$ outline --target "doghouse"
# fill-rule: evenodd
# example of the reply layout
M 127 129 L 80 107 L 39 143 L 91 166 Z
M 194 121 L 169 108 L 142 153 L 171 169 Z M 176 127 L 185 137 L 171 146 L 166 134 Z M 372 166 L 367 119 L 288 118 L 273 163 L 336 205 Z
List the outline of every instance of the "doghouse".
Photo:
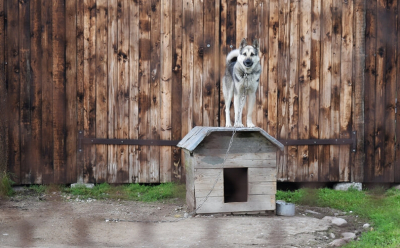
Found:
M 186 199 L 189 209 L 198 213 L 250 212 L 257 212 L 269 210 L 275 210 L 276 178 L 276 153 L 278 149 L 283 150 L 283 145 L 261 128 L 241 128 L 236 130 L 229 152 L 227 152 L 234 129 L 222 127 L 206 127 L 196 126 L 179 142 L 178 147 L 183 148 L 186 173 Z

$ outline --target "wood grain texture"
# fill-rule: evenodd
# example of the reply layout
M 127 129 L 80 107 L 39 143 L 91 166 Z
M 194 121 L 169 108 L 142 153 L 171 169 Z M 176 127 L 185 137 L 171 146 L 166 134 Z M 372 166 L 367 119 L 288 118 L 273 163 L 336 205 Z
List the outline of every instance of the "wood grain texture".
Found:
M 151 0 L 151 24 L 150 39 L 151 47 L 150 70 L 150 117 L 150 138 L 156 140 L 161 138 L 162 131 L 163 115 L 163 110 L 164 102 L 162 96 L 162 88 L 165 82 L 163 80 L 163 70 L 162 65 L 169 64 L 168 69 L 171 69 L 171 65 L 167 58 L 162 57 L 165 49 L 164 45 L 168 45 L 171 43 L 164 44 L 164 35 L 170 36 L 170 29 L 164 30 L 162 25 L 168 25 L 169 27 L 170 22 L 161 24 L 164 13 L 163 11 L 164 5 L 169 3 L 158 0 Z M 148 156 L 149 175 L 148 182 L 158 182 L 161 175 L 160 174 L 164 160 L 160 160 L 160 152 L 163 148 L 154 146 L 150 146 Z M 169 106 L 169 110 L 165 114 L 170 113 L 170 103 L 165 103 L 165 105 Z M 169 75 L 168 80 L 172 79 Z M 170 96 L 170 91 L 167 92 Z
M 183 85 L 182 70 L 183 65 L 182 61 L 183 47 L 183 16 L 184 18 L 183 9 L 183 1 L 173 1 L 172 6 L 172 52 L 173 56 L 172 67 L 172 79 L 171 112 L 171 140 L 180 140 L 183 136 L 181 128 L 183 124 L 181 116 L 183 107 L 182 102 L 183 95 L 182 92 Z M 169 178 L 170 181 L 179 182 L 185 175 L 183 163 L 181 161 L 181 149 L 172 146 L 171 151 L 172 160 Z M 160 181 L 168 181 L 168 177 L 164 179 L 160 175 Z
M 150 128 L 150 112 L 151 100 L 149 96 L 150 92 L 150 70 L 151 48 L 150 44 L 151 14 L 151 5 L 149 1 L 142 1 L 139 7 L 140 8 L 139 17 L 139 33 L 140 31 L 139 40 L 139 88 L 139 109 L 138 113 L 139 119 L 139 132 L 138 136 L 140 140 L 150 136 L 151 129 Z M 139 169 L 138 182 L 149 182 L 150 175 L 149 166 L 149 146 L 141 146 L 139 153 L 140 168 Z
M 107 39 L 108 47 L 107 55 L 108 61 L 108 100 L 108 138 L 116 138 L 117 136 L 116 132 L 117 126 L 116 124 L 117 112 L 116 106 L 117 102 L 117 93 L 118 73 L 118 69 L 117 65 L 118 61 L 118 33 L 117 10 L 117 0 L 109 0 L 108 3 L 108 22 L 107 26 L 108 30 L 108 35 Z M 110 183 L 116 183 L 117 181 L 116 174 L 117 176 L 117 146 L 113 145 L 108 145 L 108 164 L 107 181 Z
M 340 115 L 340 138 L 350 138 L 351 134 L 352 94 L 353 80 L 352 76 L 353 56 L 353 26 L 347 24 L 352 22 L 353 18 L 353 2 L 349 2 L 347 3 L 342 3 L 342 33 L 341 40 L 342 38 L 341 51 L 341 75 L 340 98 L 340 107 L 339 111 Z M 350 182 L 350 153 L 351 155 L 350 145 L 340 146 L 339 169 L 339 181 Z
M 77 136 L 78 132 L 77 119 L 77 99 L 76 95 L 77 91 L 77 53 L 78 55 L 77 46 L 77 13 L 78 13 L 76 0 L 67 1 L 65 7 L 65 37 L 66 41 L 65 48 L 65 55 L 66 83 L 65 87 L 66 93 L 66 151 L 66 183 L 75 183 L 77 179 Z
M 107 52 L 108 46 L 108 4 L 106 0 L 97 0 L 96 5 L 96 55 L 97 53 L 95 64 L 96 62 L 96 138 L 107 138 L 108 126 L 107 110 L 108 108 L 108 91 L 107 82 L 108 76 L 107 72 L 108 68 L 108 56 Z M 97 184 L 107 182 L 107 168 L 108 160 L 107 145 L 96 145 L 96 171 L 94 176 Z
M 309 139 L 310 118 L 309 114 L 310 98 L 310 81 L 311 43 L 311 1 L 301 1 L 299 8 L 299 37 L 300 35 L 299 46 L 300 61 L 299 70 L 299 111 L 298 134 L 298 139 Z M 296 177 L 296 181 L 310 181 L 309 166 L 309 146 L 298 146 L 298 161 L 297 165 L 298 177 Z
M 311 5 L 311 50 L 310 61 L 310 94 L 309 117 L 309 137 L 313 139 L 318 139 L 319 135 L 319 98 L 320 76 L 321 44 L 321 0 L 312 0 Z M 319 170 L 318 164 L 319 146 L 309 146 L 309 181 L 318 181 Z
M 172 122 L 171 118 L 172 102 L 172 96 L 173 92 L 172 85 L 172 65 L 173 61 L 172 46 L 172 2 L 163 0 L 161 8 L 161 24 L 162 22 L 161 31 L 161 57 L 163 62 L 161 66 L 161 83 L 160 87 L 161 93 L 161 107 L 160 114 L 161 120 L 160 138 L 163 140 L 171 140 L 171 136 Z M 171 180 L 172 149 L 173 148 L 165 146 L 160 148 L 159 172 L 159 176 L 158 180 L 162 182 L 167 182 Z M 156 161 L 155 166 L 159 163 Z
M 42 28 L 41 42 L 43 51 L 42 60 L 42 86 L 41 90 L 42 94 L 42 144 L 41 151 L 43 160 L 42 183 L 46 184 L 53 182 L 53 133 L 52 129 L 53 115 L 53 108 L 52 104 L 53 94 L 53 86 L 48 82 L 52 82 L 53 66 L 53 56 L 52 41 L 53 39 L 51 26 L 52 20 L 51 2 L 47 1 L 41 1 L 41 24 Z
M 299 28 L 298 21 L 299 3 L 296 1 L 290 1 L 290 25 L 289 62 L 290 60 L 289 67 L 290 68 L 289 75 L 289 81 L 287 97 L 288 101 L 287 103 L 288 113 L 288 129 L 287 138 L 292 139 L 298 139 L 298 131 L 299 109 L 299 103 L 298 94 L 299 86 L 298 82 L 299 64 L 298 62 L 299 58 Z M 297 177 L 298 155 L 298 151 L 297 146 L 287 146 L 287 181 L 294 181 Z
M 398 62 L 397 63 L 397 67 L 396 68 L 397 72 L 396 89 L 397 94 L 396 109 L 396 121 L 395 119 L 396 127 L 396 137 L 400 137 L 400 124 L 399 126 L 400 120 L 400 63 Z M 394 174 L 394 179 L 396 183 L 400 181 L 400 143 L 399 139 L 396 139 L 395 149 L 396 159 L 394 169 L 395 167 Z M 397 18 L 397 61 L 398 61 L 399 61 L 399 56 L 400 46 L 399 42 L 400 36 L 400 18 Z M 398 1 L 398 17 L 400 14 L 400 4 Z
M 131 2 L 130 7 L 129 31 L 130 35 L 129 46 L 129 121 L 130 125 L 129 132 L 129 139 L 138 139 L 139 118 L 138 114 L 139 108 L 139 41 L 139 11 L 140 11 L 138 2 Z M 139 167 L 138 146 L 129 145 L 129 183 L 138 183 Z
M 353 23 L 355 32 L 354 35 L 354 43 L 353 49 L 354 53 L 353 62 L 354 89 L 353 102 L 353 115 L 352 119 L 353 123 L 353 127 L 358 133 L 363 134 L 364 132 L 364 94 L 365 86 L 364 82 L 365 60 L 365 14 L 365 1 L 361 0 L 354 0 L 354 18 Z M 357 143 L 356 152 L 353 165 L 351 169 L 351 181 L 356 182 L 363 182 L 364 173 L 363 171 L 365 162 L 364 143 L 364 135 L 357 135 Z
M 330 138 L 339 138 L 340 120 L 340 97 L 341 75 L 341 55 L 342 33 L 342 3 L 339 1 L 332 1 L 332 27 L 331 31 L 332 33 L 331 52 L 332 50 L 331 59 L 331 105 L 330 124 Z M 332 145 L 330 147 L 329 168 L 329 181 L 339 181 L 339 167 L 340 147 Z
M 375 105 L 376 69 L 376 49 L 377 27 L 377 1 L 368 1 L 366 5 L 366 17 L 365 52 L 366 50 L 365 67 L 365 110 L 364 114 L 365 122 L 365 131 L 363 135 L 365 136 L 365 157 L 364 180 L 372 182 L 374 172 L 375 154 Z
M 332 63 L 331 59 L 332 49 L 332 0 L 322 1 L 321 10 L 322 14 L 321 33 L 321 69 L 320 86 L 319 131 L 319 138 L 326 139 L 330 137 L 331 113 L 331 96 L 332 90 L 331 86 L 332 76 Z M 319 181 L 330 181 L 330 149 L 329 145 L 324 145 L 319 147 Z
M 5 66 L 6 58 L 6 29 L 5 25 L 6 11 L 6 1 L 0 0 L 0 99 L 2 99 L 0 102 L 0 112 L 3 113 L 3 117 L 0 121 L 0 161 L 3 165 L 3 163 L 8 163 L 7 159 L 8 155 L 8 149 L 9 149 L 7 141 L 8 139 L 8 114 L 6 111 L 7 107 L 7 103 L 6 78 L 6 70 Z
M 194 31 L 193 54 L 193 89 L 192 87 L 193 95 L 192 122 L 192 126 L 202 126 L 203 124 L 203 86 L 203 82 L 204 80 L 202 70 L 203 72 L 203 59 L 205 46 L 203 38 L 204 32 L 204 24 L 203 20 L 204 16 L 204 10 L 203 1 L 195 0 L 193 7 L 193 16 L 194 23 L 193 27 L 195 31 Z
M 20 90 L 19 96 L 20 94 L 19 108 L 20 122 L 18 126 L 20 130 L 20 159 L 21 163 L 20 168 L 20 179 L 22 184 L 29 184 L 34 182 L 32 167 L 32 155 L 31 146 L 32 139 L 31 132 L 32 134 L 31 113 L 31 84 L 32 80 L 31 65 L 31 53 L 30 44 L 31 40 L 30 33 L 30 2 L 19 2 L 18 29 L 19 52 Z

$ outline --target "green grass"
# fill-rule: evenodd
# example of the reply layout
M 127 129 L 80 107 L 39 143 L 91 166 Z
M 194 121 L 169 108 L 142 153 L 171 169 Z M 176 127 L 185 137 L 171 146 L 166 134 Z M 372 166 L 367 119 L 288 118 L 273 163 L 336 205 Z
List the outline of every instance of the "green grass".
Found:
M 3 197 L 12 196 L 14 193 L 12 186 L 14 183 L 11 178 L 10 174 L 5 172 L 0 172 L 0 197 Z
M 301 189 L 294 191 L 278 191 L 276 196 L 277 200 L 283 200 L 297 204 L 324 207 L 329 207 L 348 212 L 352 210 L 353 214 L 368 219 L 373 228 L 362 234 L 360 241 L 349 243 L 346 247 L 400 247 L 400 190 L 390 189 L 386 191 L 381 188 L 368 191 L 359 191 L 352 189 L 348 191 L 338 191 L 324 188 L 322 189 Z
M 89 198 L 96 199 L 114 199 L 131 200 L 148 202 L 152 202 L 165 200 L 178 198 L 183 200 L 185 197 L 185 185 L 170 183 L 166 183 L 158 185 L 148 185 L 132 184 L 117 186 L 112 186 L 106 183 L 105 183 L 94 186 L 96 187 L 90 189 L 83 186 L 79 186 L 72 188 L 64 188 L 63 191 L 79 197 L 81 199 L 85 199 Z

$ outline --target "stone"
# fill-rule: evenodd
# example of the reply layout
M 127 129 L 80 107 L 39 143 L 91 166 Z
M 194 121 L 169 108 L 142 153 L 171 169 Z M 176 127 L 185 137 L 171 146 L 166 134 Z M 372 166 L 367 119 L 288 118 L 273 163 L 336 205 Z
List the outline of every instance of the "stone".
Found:
M 71 183 L 71 188 L 83 186 L 87 188 L 92 189 L 94 186 L 94 184 L 90 183 L 73 183 L 72 185 Z
M 370 226 L 371 225 L 367 223 L 363 225 L 364 230 L 365 229 L 368 229 Z
M 337 239 L 333 240 L 333 241 L 329 243 L 329 246 L 338 247 L 345 245 L 347 243 L 346 240 L 342 239 Z
M 356 235 L 357 234 L 349 232 L 345 232 L 341 234 L 344 240 L 349 241 L 355 239 Z
M 362 191 L 362 183 L 357 183 L 353 182 L 351 183 L 339 183 L 335 184 L 333 188 L 336 190 L 341 190 L 346 191 L 350 188 L 353 188 L 359 191 Z
M 336 218 L 336 217 L 332 219 L 332 224 L 334 224 L 338 226 L 341 226 L 347 224 L 347 221 L 345 219 L 341 218 Z
M 335 237 L 336 237 L 334 233 L 330 233 L 329 235 L 331 239 L 335 239 Z
M 400 184 L 393 187 L 394 188 L 398 190 L 400 190 Z
M 314 215 L 319 215 L 320 213 L 310 210 L 305 210 L 305 213 L 316 214 Z

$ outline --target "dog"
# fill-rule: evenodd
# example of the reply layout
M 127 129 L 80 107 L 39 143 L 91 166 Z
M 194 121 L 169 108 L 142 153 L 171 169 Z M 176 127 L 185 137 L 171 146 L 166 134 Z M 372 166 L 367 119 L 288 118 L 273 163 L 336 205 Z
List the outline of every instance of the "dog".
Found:
M 232 97 L 234 98 L 234 112 L 235 114 L 234 127 L 245 127 L 242 123 L 242 112 L 247 96 L 248 98 L 247 127 L 251 128 L 255 126 L 252 121 L 252 112 L 254 108 L 256 99 L 256 92 L 258 88 L 260 75 L 261 75 L 261 68 L 259 54 L 259 44 L 257 39 L 254 40 L 252 45 L 247 45 L 246 39 L 242 39 L 239 49 L 232 50 L 227 56 L 226 61 L 226 67 L 225 74 L 222 81 L 223 87 L 223 93 L 225 101 L 226 127 L 231 127 L 230 108 Z

